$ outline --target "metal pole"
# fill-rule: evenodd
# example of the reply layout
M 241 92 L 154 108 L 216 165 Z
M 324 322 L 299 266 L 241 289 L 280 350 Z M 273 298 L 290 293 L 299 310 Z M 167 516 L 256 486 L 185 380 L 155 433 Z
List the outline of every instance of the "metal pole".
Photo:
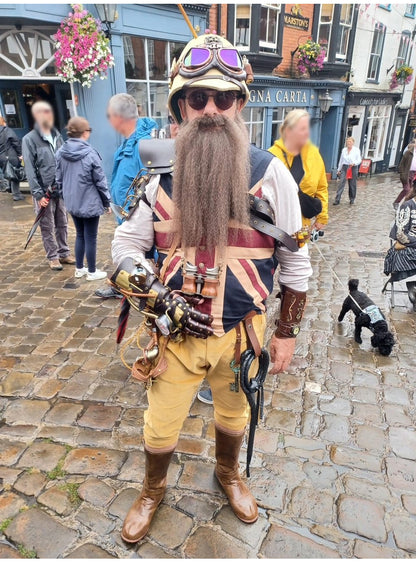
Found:
M 182 5 L 178 3 L 178 7 L 188 26 L 194 38 L 197 38 L 198 36 L 191 22 Z
M 70 84 L 71 99 L 72 99 L 73 112 L 75 117 L 78 116 L 77 105 L 76 107 L 75 97 L 74 86 L 72 82 Z

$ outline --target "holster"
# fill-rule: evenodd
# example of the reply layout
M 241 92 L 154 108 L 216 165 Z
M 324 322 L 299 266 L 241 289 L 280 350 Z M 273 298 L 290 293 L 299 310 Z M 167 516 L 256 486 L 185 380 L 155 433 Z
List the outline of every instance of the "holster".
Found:
M 306 303 L 306 292 L 299 292 L 282 285 L 280 294 L 277 296 L 281 298 L 280 316 L 276 323 L 277 328 L 274 335 L 279 338 L 293 338 L 297 336 L 300 330 L 300 325 Z

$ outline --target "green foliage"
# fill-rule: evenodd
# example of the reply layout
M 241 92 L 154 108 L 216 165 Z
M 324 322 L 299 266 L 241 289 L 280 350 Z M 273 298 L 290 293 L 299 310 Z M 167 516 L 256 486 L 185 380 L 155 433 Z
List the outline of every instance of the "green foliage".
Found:
M 60 489 L 66 492 L 70 502 L 73 506 L 78 507 L 81 503 L 81 499 L 79 496 L 78 491 L 80 484 L 78 483 L 67 483 L 61 486 L 60 485 Z
M 0 532 L 3 533 L 5 531 L 12 521 L 12 518 L 10 518 L 3 520 L 0 524 Z
M 37 558 L 37 552 L 32 549 L 28 549 L 23 546 L 24 545 L 19 544 L 18 546 L 18 550 L 22 558 L 26 558 L 27 559 L 32 558 L 30 559 Z
M 56 479 L 65 477 L 66 473 L 63 469 L 64 459 L 63 457 L 62 459 L 60 459 L 55 468 L 45 474 L 49 480 L 56 480 Z

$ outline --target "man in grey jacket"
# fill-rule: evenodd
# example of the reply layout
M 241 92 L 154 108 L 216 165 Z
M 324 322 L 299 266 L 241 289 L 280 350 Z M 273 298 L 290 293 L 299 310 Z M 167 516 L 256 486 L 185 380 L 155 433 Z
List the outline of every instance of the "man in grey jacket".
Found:
M 38 101 L 32 107 L 32 114 L 35 121 L 34 129 L 23 138 L 22 146 L 24 163 L 31 192 L 35 201 L 36 210 L 46 206 L 45 212 L 40 221 L 40 226 L 43 242 L 50 268 L 54 270 L 63 270 L 62 264 L 75 264 L 67 243 L 67 214 L 63 200 L 56 189 L 49 200 L 46 196 L 47 190 L 55 187 L 55 178 L 56 170 L 55 153 L 63 144 L 62 138 L 59 132 L 54 126 L 54 117 L 53 110 L 50 104 L 44 101 Z

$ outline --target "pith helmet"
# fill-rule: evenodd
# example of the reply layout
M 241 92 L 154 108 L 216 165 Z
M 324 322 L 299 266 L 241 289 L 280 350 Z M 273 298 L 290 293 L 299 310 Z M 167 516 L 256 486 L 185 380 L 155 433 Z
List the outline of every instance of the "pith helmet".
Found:
M 169 109 L 177 122 L 181 123 L 182 119 L 177 101 L 183 96 L 184 89 L 192 87 L 206 88 L 223 91 L 233 90 L 240 93 L 245 106 L 249 98 L 249 91 L 247 86 L 253 79 L 252 70 L 245 56 L 242 58 L 237 50 L 229 41 L 220 36 L 212 34 L 206 34 L 191 40 L 183 50 L 178 60 L 174 60 L 172 64 L 168 102 Z

